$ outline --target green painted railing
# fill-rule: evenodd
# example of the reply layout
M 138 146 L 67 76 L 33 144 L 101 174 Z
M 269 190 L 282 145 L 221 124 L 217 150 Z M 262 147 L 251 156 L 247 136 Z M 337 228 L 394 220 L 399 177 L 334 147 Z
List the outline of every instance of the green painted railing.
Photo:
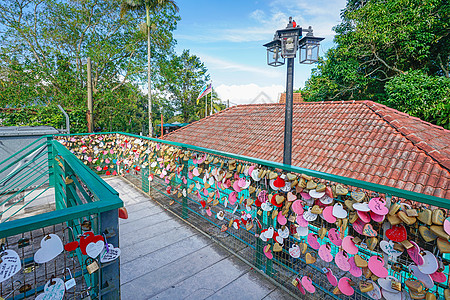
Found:
M 103 142 L 119 139 L 115 152 L 104 155 L 98 153 L 96 163 L 88 163 L 92 168 L 105 165 L 102 159 L 116 159 L 121 165 L 109 166 L 109 170 L 116 170 L 120 175 L 130 178 L 146 192 L 151 193 L 156 191 L 159 195 L 154 197 L 160 199 L 165 207 L 201 229 L 212 225 L 216 231 L 231 223 L 235 219 L 240 219 L 240 212 L 245 212 L 245 208 L 239 205 L 226 208 L 222 197 L 227 197 L 232 189 L 220 189 L 220 203 L 216 206 L 208 205 L 213 212 L 209 217 L 203 207 L 209 196 L 200 193 L 198 188 L 193 190 L 199 194 L 189 193 L 185 196 L 173 195 L 166 188 L 171 188 L 180 190 L 186 189 L 195 182 L 201 182 L 202 178 L 194 176 L 185 183 L 181 180 L 182 176 L 187 177 L 187 168 L 196 166 L 192 159 L 182 162 L 178 161 L 174 163 L 178 166 L 184 165 L 182 173 L 173 177 L 167 182 L 157 176 L 158 167 L 149 167 L 150 163 L 160 159 L 166 163 L 165 155 L 154 149 L 155 144 L 172 146 L 178 150 L 201 154 L 207 154 L 218 158 L 223 161 L 235 160 L 241 164 L 250 165 L 256 165 L 279 173 L 305 174 L 323 182 L 338 183 L 347 186 L 352 190 L 366 190 L 370 199 L 370 191 L 387 198 L 397 197 L 400 201 L 408 201 L 440 208 L 446 210 L 450 209 L 450 201 L 446 199 L 355 179 L 259 159 L 204 148 L 191 145 L 118 132 L 108 132 L 93 134 L 76 134 L 60 136 L 68 143 L 73 136 L 73 144 L 68 146 L 71 150 L 80 155 L 78 143 L 82 137 L 85 141 L 94 140 L 101 137 Z M 290 245 L 307 241 L 305 237 L 299 237 L 291 234 L 286 242 L 287 246 L 278 254 L 274 254 L 273 259 L 266 259 L 263 241 L 257 237 L 261 233 L 261 229 L 266 229 L 270 226 L 277 228 L 277 221 L 265 214 L 259 216 L 254 208 L 251 213 L 253 218 L 258 220 L 263 228 L 255 226 L 249 229 L 241 228 L 237 230 L 228 227 L 225 236 L 234 238 L 232 243 L 228 238 L 218 240 L 234 249 L 240 249 L 236 245 L 236 241 L 250 249 L 244 258 L 251 262 L 254 266 L 279 282 L 293 289 L 291 284 L 292 274 L 305 274 L 306 270 L 316 275 L 313 282 L 316 288 L 331 298 L 339 298 L 344 296 L 334 294 L 324 276 L 320 265 L 306 265 L 304 257 L 294 261 L 286 250 Z M 400 261 L 401 267 L 397 273 L 390 270 L 390 275 L 398 276 L 405 290 L 405 280 L 412 276 L 407 268 L 411 261 L 403 257 Z M 436 247 L 429 243 L 424 243 L 418 233 L 418 227 L 408 227 L 411 232 L 407 234 L 422 247 L 436 254 Z M 367 249 L 367 245 L 359 245 L 360 253 L 366 259 L 378 253 L 383 254 L 378 245 L 375 250 Z M 322 226 L 330 228 L 334 226 L 323 222 L 319 219 L 309 224 L 310 233 L 317 233 Z M 444 283 L 436 283 L 435 287 L 429 291 L 438 292 L 443 296 L 443 292 L 448 286 Z M 224 220 L 220 221 L 215 218 L 218 209 L 227 212 Z M 367 295 L 358 291 L 352 299 L 367 299 Z M 128 149 L 119 145 L 125 139 L 129 140 L 132 147 Z M 253 183 L 263 189 L 267 189 L 273 193 L 267 183 Z M 340 202 L 351 197 L 349 195 L 335 197 L 334 201 Z M 440 257 L 446 264 L 450 263 L 448 255 L 440 253 Z M 145 154 L 135 161 L 135 156 L 132 150 Z M 351 223 L 345 231 L 346 235 L 353 234 Z M 238 193 L 246 199 L 251 196 L 245 191 Z M 137 139 L 149 142 L 144 145 L 134 143 Z M 378 237 L 379 241 L 384 238 L 381 226 Z M 332 253 L 336 254 L 339 248 L 332 245 Z M 443 271 L 448 277 L 449 267 L 445 266 Z M 130 165 L 124 166 L 123 160 L 131 160 Z M 330 242 L 325 236 L 321 244 Z M 212 168 L 221 165 L 209 163 Z M 154 175 L 153 181 L 149 180 L 149 175 Z M 100 168 L 98 172 L 104 174 L 104 169 Z M 233 250 L 239 256 L 242 251 Z M 208 192 L 212 192 L 216 190 L 209 187 Z M 239 208 L 237 214 L 233 207 Z M 152 149 L 148 152 L 144 152 L 145 149 Z M 97 147 L 102 150 L 97 141 Z M 330 266 L 337 267 L 331 262 Z M 242 173 L 237 175 L 245 177 Z M 393 265 L 392 261 L 387 265 Z M 270 245 L 274 245 L 273 240 Z
M 9 210 L 15 210 L 13 214 L 2 219 L 0 223 L 0 244 L 21 253 L 22 264 L 33 264 L 33 258 L 29 257 L 30 253 L 21 251 L 17 241 L 21 237 L 27 237 L 35 249 L 39 248 L 39 241 L 43 238 L 42 234 L 55 233 L 62 239 L 72 241 L 82 234 L 81 225 L 84 220 L 92 223 L 91 230 L 96 234 L 102 234 L 107 229 L 117 234 L 108 238 L 108 242 L 119 246 L 118 209 L 124 205 L 118 193 L 106 183 L 67 149 L 51 136 L 43 136 L 17 152 L 0 163 L 0 204 L 9 203 L 7 210 L 0 212 L 0 217 Z M 119 262 L 115 261 L 101 266 L 100 270 L 91 275 L 86 272 L 86 257 L 79 248 L 72 253 L 64 252 L 64 267 L 66 267 L 66 260 L 73 256 L 78 259 L 78 269 L 72 273 L 82 277 L 84 281 L 83 286 L 88 287 L 91 298 L 116 299 L 120 297 Z M 12 217 L 19 218 L 29 205 L 38 200 L 43 193 L 49 191 L 54 191 L 55 210 L 27 217 L 11 220 Z M 51 277 L 47 272 L 52 272 L 52 276 L 61 277 L 59 266 L 54 266 L 54 272 L 46 267 L 46 274 L 36 272 L 33 282 L 26 282 L 33 288 L 25 296 L 30 296 L 42 291 L 43 286 L 39 284 L 41 275 L 46 277 L 44 282 Z M 12 286 L 4 282 L 2 286 L 2 297 L 12 291 Z M 22 299 L 26 294 L 16 292 L 14 299 Z M 66 230 L 67 226 L 71 228 L 72 233 Z M 79 291 L 76 297 L 83 296 Z M 34 192 L 33 197 L 27 197 Z M 31 273 L 37 266 L 32 268 Z

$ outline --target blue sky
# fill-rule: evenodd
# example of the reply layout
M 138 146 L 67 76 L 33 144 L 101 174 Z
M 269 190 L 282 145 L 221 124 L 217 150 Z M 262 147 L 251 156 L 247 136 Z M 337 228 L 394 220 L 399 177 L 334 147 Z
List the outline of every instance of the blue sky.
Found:
M 237 1 L 233 0 L 197 0 L 193 1 L 181 0 L 176 2 L 180 9 L 181 20 L 178 24 L 178 29 L 174 32 L 174 36 L 177 41 L 176 52 L 180 53 L 185 49 L 189 49 L 191 53 L 199 56 L 209 70 L 214 88 L 222 99 L 236 104 L 249 103 L 263 90 L 274 102 L 280 92 L 284 92 L 286 79 L 286 66 L 274 68 L 266 64 L 266 49 L 261 45 L 272 40 L 274 34 L 277 29 L 285 28 L 291 15 L 302 28 L 313 26 L 315 36 L 325 37 L 321 45 L 321 56 L 329 48 L 333 46 L 333 34 L 332 27 L 340 23 L 340 12 L 346 5 L 346 0 L 334 0 L 330 1 L 322 0 L 315 1 L 299 0 L 266 0 L 262 1 L 246 0 Z M 303 87 L 305 82 L 309 77 L 313 66 L 298 63 L 297 59 L 294 68 L 294 88 Z

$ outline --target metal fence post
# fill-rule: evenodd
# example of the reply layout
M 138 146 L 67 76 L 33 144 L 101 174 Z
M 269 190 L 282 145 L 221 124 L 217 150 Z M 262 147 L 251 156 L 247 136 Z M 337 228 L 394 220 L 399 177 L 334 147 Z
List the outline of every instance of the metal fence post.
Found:
M 149 170 L 148 168 L 144 168 L 142 169 L 141 170 L 141 186 L 142 190 L 146 193 L 149 193 L 149 180 L 148 178 L 149 174 Z
M 47 145 L 48 159 L 49 179 L 49 184 L 51 187 L 55 187 L 55 176 L 54 171 L 55 171 L 54 167 L 55 159 L 54 161 L 55 155 L 53 147 L 53 138 L 52 136 L 48 136 L 47 139 Z
M 120 263 L 119 259 L 114 260 L 114 261 L 102 264 L 100 271 L 99 285 L 99 299 L 113 300 L 120 299 Z M 106 242 L 113 245 L 115 247 L 119 247 L 119 233 L 118 212 L 117 208 L 112 210 L 100 213 L 100 230 L 99 234 L 105 233 L 106 237 L 107 237 Z
M 263 250 L 264 244 L 263 246 L 263 242 L 259 237 L 256 239 L 255 260 L 255 265 L 258 269 L 262 270 L 263 266 L 263 261 L 264 255 Z M 258 225 L 257 228 L 257 232 L 258 236 L 261 234 L 262 228 L 261 229 Z M 258 214 L 257 213 L 257 218 L 262 225 L 262 217 Z
M 182 160 L 183 168 L 181 172 L 181 176 L 185 178 L 187 183 L 185 184 L 183 183 L 182 185 L 187 192 L 188 186 L 188 171 L 189 163 L 188 165 L 189 160 L 183 160 L 185 159 Z M 189 218 L 188 213 L 188 203 L 187 194 L 185 197 L 183 194 L 182 199 L 182 217 L 183 219 L 187 219 Z M 186 152 L 187 150 L 184 146 L 181 151 Z

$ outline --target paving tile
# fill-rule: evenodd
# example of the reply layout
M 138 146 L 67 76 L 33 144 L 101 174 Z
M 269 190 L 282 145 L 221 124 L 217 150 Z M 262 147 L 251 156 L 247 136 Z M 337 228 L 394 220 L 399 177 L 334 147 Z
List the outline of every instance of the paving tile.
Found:
M 126 284 L 121 285 L 121 295 L 122 299 L 132 299 L 137 300 L 150 298 L 165 290 L 190 277 L 211 265 L 223 259 L 226 255 L 225 250 L 221 251 L 213 246 L 208 246 L 199 250 L 173 262 L 160 268 L 139 277 Z
M 180 241 L 191 236 L 195 235 L 196 233 L 192 231 L 186 231 L 187 228 L 179 227 L 171 230 L 169 234 L 161 234 L 134 244 L 132 247 L 126 247 L 121 250 L 121 262 L 125 263 L 126 262 L 134 260 L 147 254 L 161 249 L 178 241 Z
M 128 219 L 126 219 L 130 221 L 125 222 L 123 221 L 127 221 L 121 219 L 119 224 L 120 226 L 121 233 L 128 233 L 136 231 L 138 231 L 143 228 L 145 228 L 158 223 L 166 221 L 172 218 L 174 218 L 167 213 L 165 212 L 160 212 L 153 214 L 144 216 L 144 217 L 134 220 Z
M 264 296 L 263 300 L 281 300 L 279 299 L 288 300 L 294 300 L 300 298 L 302 296 L 299 291 L 299 295 L 297 298 L 292 296 L 284 291 L 282 290 L 278 287 L 265 297 Z
M 194 275 L 153 297 L 150 299 L 174 299 L 178 298 L 187 299 L 204 299 L 212 295 L 217 291 L 244 274 L 250 270 L 250 267 L 235 258 L 231 257 L 230 258 L 222 260 L 206 268 Z
M 246 273 L 215 293 L 206 299 L 262 299 L 271 293 L 276 287 L 265 279 L 260 275 L 253 272 Z
M 176 242 L 139 257 L 134 260 L 121 263 L 121 283 L 124 284 L 139 277 L 170 263 L 176 260 L 180 259 L 200 249 L 209 246 L 206 240 L 197 235 L 194 235 Z
M 162 208 L 158 207 L 152 207 L 150 208 L 144 208 L 140 210 L 128 213 L 128 219 L 121 219 L 120 221 L 120 225 L 124 225 L 131 222 L 135 222 L 137 220 L 144 218 L 149 218 L 154 215 L 157 214 L 165 212 Z

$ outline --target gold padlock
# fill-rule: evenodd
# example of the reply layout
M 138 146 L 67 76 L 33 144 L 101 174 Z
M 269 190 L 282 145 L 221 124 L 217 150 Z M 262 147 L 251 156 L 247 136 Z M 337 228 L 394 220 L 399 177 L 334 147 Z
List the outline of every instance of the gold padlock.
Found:
M 95 259 L 89 258 L 87 258 L 85 262 L 86 266 L 86 270 L 87 270 L 89 274 L 91 274 L 95 272 L 99 269 L 99 266 Z M 89 264 L 88 265 L 88 261 L 93 261 Z
M 400 292 L 401 290 L 401 284 L 400 282 L 395 280 L 391 280 L 391 288 Z

